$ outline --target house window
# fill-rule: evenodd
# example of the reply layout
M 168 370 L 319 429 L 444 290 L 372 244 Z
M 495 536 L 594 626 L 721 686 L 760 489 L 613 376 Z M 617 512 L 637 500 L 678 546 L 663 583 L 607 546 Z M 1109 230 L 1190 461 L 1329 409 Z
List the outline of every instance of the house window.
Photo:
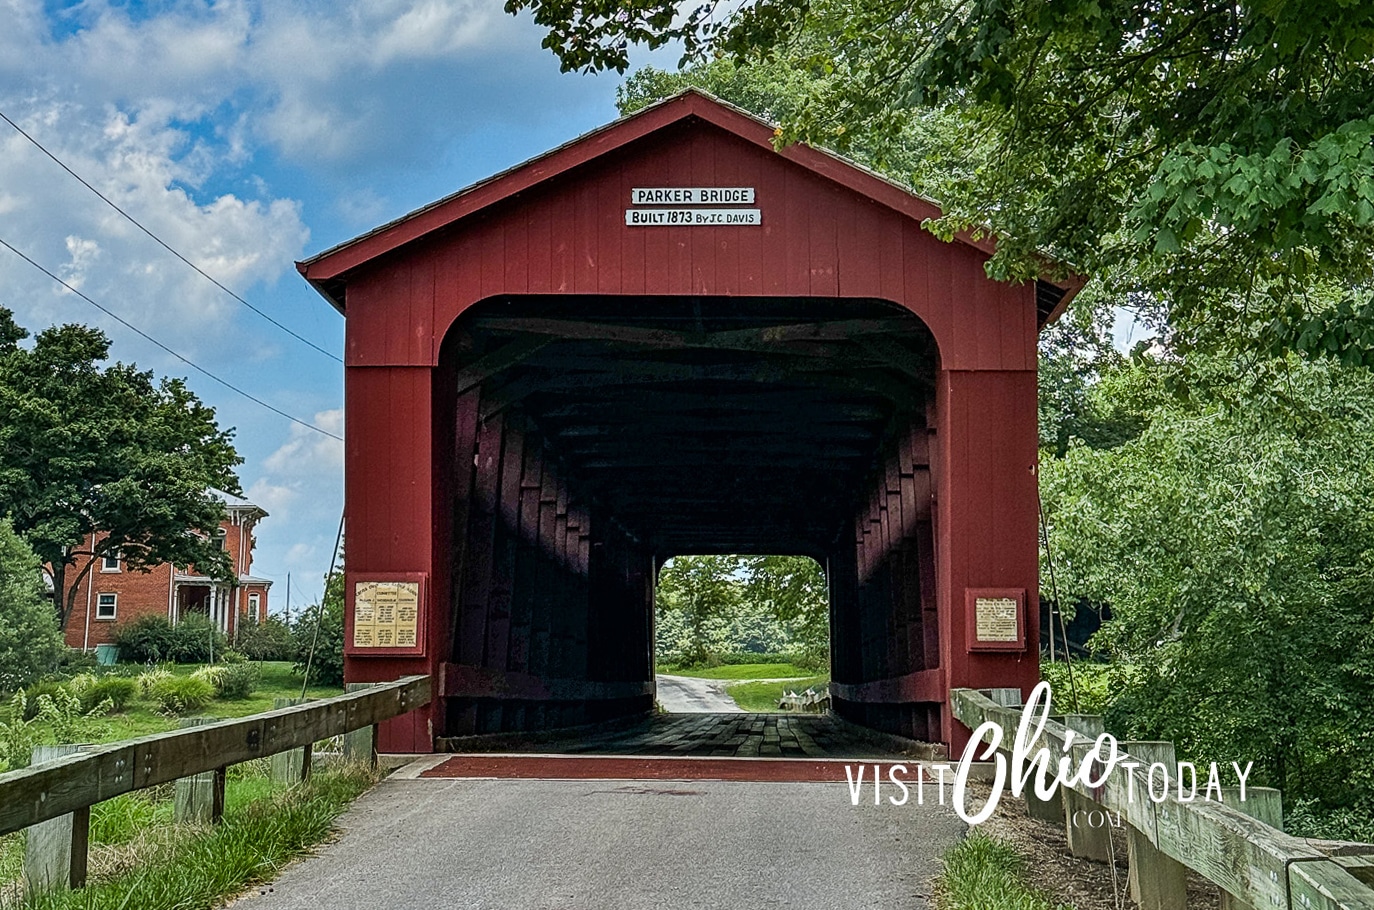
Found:
M 257 593 L 249 593 L 248 598 L 249 613 L 256 619 L 258 617 L 260 606 L 260 595 Z
M 95 618 L 98 620 L 114 620 L 116 617 L 117 603 L 117 594 L 111 593 L 100 593 L 97 598 L 96 613 Z
M 120 551 L 116 550 L 104 554 L 101 558 L 101 572 L 117 572 L 121 571 L 121 556 Z
M 216 532 L 216 539 L 219 550 L 227 550 L 227 531 L 223 528 L 219 528 Z

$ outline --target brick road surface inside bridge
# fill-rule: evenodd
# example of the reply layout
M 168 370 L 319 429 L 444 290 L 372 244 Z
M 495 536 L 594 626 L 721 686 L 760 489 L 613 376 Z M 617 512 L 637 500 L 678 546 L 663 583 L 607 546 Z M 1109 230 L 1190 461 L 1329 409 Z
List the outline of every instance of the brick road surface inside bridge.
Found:
M 340 838 L 243 901 L 244 910 L 413 910 L 501 908 L 524 910 L 649 910 L 653 908 L 821 908 L 825 910 L 909 910 L 926 907 L 942 853 L 966 833 L 966 826 L 937 802 L 874 805 L 869 792 L 854 806 L 844 779 L 810 783 L 615 779 L 577 780 L 428 778 L 386 780 L 360 799 L 341 820 Z M 749 760 L 714 758 L 705 762 L 750 765 Z M 572 761 L 623 762 L 621 758 L 581 758 Z M 690 759 L 640 759 L 686 764 Z
M 690 714 L 659 714 L 631 727 L 592 734 L 582 733 L 564 738 L 534 737 L 524 740 L 514 737 L 483 751 L 588 754 L 661 755 L 729 757 L 891 758 L 894 745 L 831 715 L 790 714 L 694 713 Z M 457 751 L 472 751 L 464 746 Z

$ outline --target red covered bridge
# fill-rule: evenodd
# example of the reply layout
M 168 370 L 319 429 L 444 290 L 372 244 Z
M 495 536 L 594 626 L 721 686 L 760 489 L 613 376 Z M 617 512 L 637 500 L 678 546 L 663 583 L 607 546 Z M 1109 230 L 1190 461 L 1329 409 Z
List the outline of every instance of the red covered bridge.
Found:
M 710 97 L 688 91 L 299 264 L 303 275 L 346 317 L 347 678 L 359 682 L 430 672 L 440 681 L 432 706 L 392 722 L 382 735 L 388 751 L 430 751 L 443 736 L 569 726 L 649 711 L 653 697 L 653 611 L 655 572 L 669 556 L 687 553 L 788 553 L 815 556 L 830 581 L 834 709 L 844 717 L 888 732 L 961 746 L 966 736 L 946 704 L 950 687 L 1031 687 L 1038 678 L 1036 336 L 1076 289 L 1069 283 L 998 284 L 983 273 L 992 244 L 968 238 L 945 244 L 921 228 L 937 207 L 868 171 L 808 146 L 774 151 L 772 127 Z

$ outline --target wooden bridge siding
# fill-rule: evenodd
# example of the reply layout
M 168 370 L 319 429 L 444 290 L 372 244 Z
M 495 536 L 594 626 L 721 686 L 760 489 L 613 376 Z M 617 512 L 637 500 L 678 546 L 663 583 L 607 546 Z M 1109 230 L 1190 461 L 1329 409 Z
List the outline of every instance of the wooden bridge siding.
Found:
M 888 299 L 907 307 L 930 327 L 940 351 L 931 471 L 910 476 L 913 491 L 934 476 L 940 503 L 933 525 L 894 537 L 882 514 L 901 509 L 902 490 L 873 489 L 876 517 L 858 554 L 866 566 L 885 566 L 878 578 L 865 578 L 858 628 L 838 633 L 837 658 L 858 681 L 887 678 L 916 663 L 913 642 L 920 640 L 921 666 L 935 666 L 928 653 L 939 644 L 942 685 L 1029 685 L 1035 674 L 1037 568 L 1034 542 L 1035 314 L 1033 286 L 992 283 L 983 273 L 984 254 L 963 244 L 944 244 L 906 217 L 709 125 L 692 122 L 641 140 L 616 163 L 597 162 L 474 217 L 460 227 L 360 266 L 349 282 L 346 353 L 348 381 L 349 580 L 374 571 L 425 571 L 431 583 L 428 653 L 424 659 L 349 658 L 351 682 L 436 671 L 449 654 L 448 579 L 460 567 L 465 580 L 460 618 L 469 625 L 487 621 L 475 565 L 490 566 L 491 552 L 467 546 L 450 555 L 454 517 L 466 507 L 462 477 L 447 477 L 456 459 L 429 424 L 461 436 L 463 425 L 437 404 L 443 384 L 441 349 L 448 329 L 466 309 L 491 296 L 545 293 L 749 295 Z M 564 657 L 588 660 L 585 577 L 579 619 L 567 610 L 567 567 L 537 556 L 536 594 L 512 591 L 506 610 L 529 609 L 528 644 L 515 645 L 510 629 L 524 629 L 524 615 L 497 616 L 507 635 L 507 665 L 535 673 Z M 763 228 L 661 228 L 627 231 L 622 222 L 632 186 L 721 184 L 756 185 Z M 1023 659 L 966 653 L 962 620 L 964 586 L 1026 588 L 1029 649 Z M 497 724 L 553 722 L 558 706 L 527 703 L 509 718 L 478 714 L 475 704 L 444 719 L 434 711 L 392 723 L 382 732 L 384 749 L 429 749 L 430 735 Z M 567 559 L 567 517 L 559 523 L 556 496 L 552 517 L 542 494 L 538 535 Z M 929 706 L 882 722 L 915 731 L 933 726 Z M 923 579 L 938 566 L 935 604 Z M 938 638 L 931 607 L 948 633 Z M 522 479 L 521 514 L 531 505 Z M 954 730 L 947 708 L 940 726 Z M 485 624 L 479 641 L 494 644 Z M 941 462 L 958 476 L 940 477 Z
M 453 508 L 452 488 L 447 479 L 433 470 L 436 464 L 447 463 L 454 409 L 453 397 L 443 391 L 452 387 L 451 374 L 425 367 L 350 370 L 345 410 L 346 423 L 362 431 L 347 433 L 345 448 L 345 480 L 348 528 L 345 593 L 345 639 L 351 641 L 354 591 L 352 580 L 376 572 L 428 572 L 431 603 L 446 603 L 449 596 L 449 579 L 434 567 L 448 565 Z M 436 697 L 428 706 L 382 723 L 379 735 L 384 751 L 429 751 L 432 747 L 431 727 L 441 702 Z M 428 657 L 378 657 L 367 661 L 346 661 L 348 682 L 383 682 L 409 675 L 430 675 L 435 665 Z M 426 630 L 427 654 L 443 653 L 449 646 L 449 632 L 442 618 L 429 615 Z M 371 466 L 367 472 L 346 469 L 363 463 Z
M 451 656 L 442 658 L 446 675 L 474 668 L 492 685 L 478 697 L 448 697 L 443 733 L 453 736 L 572 725 L 651 706 L 648 697 L 589 700 L 563 698 L 501 697 L 504 682 L 537 677 L 555 686 L 575 682 L 645 681 L 652 675 L 642 641 L 651 634 L 652 596 L 638 567 L 650 564 L 648 555 L 640 552 L 608 522 L 596 519 L 577 498 L 537 436 L 507 420 L 493 418 L 474 436 L 471 450 L 457 449 L 453 461 L 460 489 L 466 484 L 472 503 L 465 536 L 454 557 L 463 567 L 462 597 L 454 603 L 460 626 Z
M 1025 697 L 1039 680 L 1037 433 L 1037 385 L 1034 371 L 941 371 L 937 385 L 936 498 L 937 606 L 941 629 L 940 654 L 945 689 L 967 687 L 1020 688 Z M 964 596 L 968 587 L 1025 589 L 1026 651 L 1012 654 L 968 651 Z M 968 731 L 955 724 L 947 700 L 943 709 L 943 728 L 952 732 L 950 748 L 962 751 Z
M 936 580 L 933 546 L 931 486 L 928 446 L 929 428 L 918 421 L 901 434 L 874 481 L 872 496 L 852 524 L 853 548 L 840 551 L 829 559 L 832 600 L 832 670 L 835 681 L 854 685 L 909 678 L 914 674 L 940 670 L 939 629 L 934 609 Z M 843 717 L 896 734 L 930 741 L 942 739 L 936 686 L 927 686 L 926 700 L 907 698 L 899 702 L 845 699 L 832 693 L 832 705 Z

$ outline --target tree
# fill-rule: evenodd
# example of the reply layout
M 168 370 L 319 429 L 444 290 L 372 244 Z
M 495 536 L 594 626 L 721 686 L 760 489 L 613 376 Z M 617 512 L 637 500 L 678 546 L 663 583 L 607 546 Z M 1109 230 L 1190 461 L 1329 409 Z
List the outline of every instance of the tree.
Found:
M 38 557 L 15 531 L 8 519 L 0 518 L 0 692 L 13 692 L 21 689 L 55 667 L 63 646 L 62 636 L 44 594 Z
M 78 586 L 99 557 L 116 552 L 130 570 L 144 570 L 165 563 L 191 567 L 230 583 L 232 568 L 215 535 L 225 510 L 211 489 L 241 492 L 233 468 L 241 462 L 231 443 L 231 432 L 218 428 L 213 409 L 206 406 L 177 378 L 155 382 L 152 374 L 118 362 L 106 364 L 111 343 L 101 331 L 78 325 L 57 326 L 41 332 L 28 349 L 19 344 L 28 334 L 0 307 L 0 514 L 7 514 L 51 572 L 55 613 L 64 629 L 72 613 Z M 87 550 L 90 534 L 104 534 Z M 89 557 L 81 569 L 74 569 L 81 557 Z
M 1293 349 L 1374 364 L 1374 264 L 1368 255 L 1374 229 L 1374 5 L 1339 1 L 1199 4 L 1177 0 L 906 0 L 895 5 L 824 0 L 754 0 L 723 10 L 712 3 L 685 9 L 668 0 L 507 0 L 507 11 L 531 10 L 565 70 L 626 70 L 631 46 L 682 42 L 688 62 L 720 56 L 744 65 L 782 64 L 817 76 L 801 107 L 787 117 L 783 137 L 844 150 L 898 140 L 930 110 L 963 138 L 938 150 L 931 164 L 948 175 L 938 195 L 947 216 L 931 228 L 942 235 L 992 226 L 1000 246 L 988 269 L 995 277 L 1024 280 L 1045 268 L 1042 250 L 1135 296 L 1185 342 L 1206 343 L 1216 331 L 1233 332 L 1273 350 Z
M 659 573 L 656 591 L 659 611 L 677 614 L 682 621 L 681 634 L 683 639 L 674 649 L 686 664 L 705 664 L 718 654 L 730 613 L 740 604 L 740 586 L 738 558 L 729 556 L 689 556 L 676 556 L 667 562 Z
M 1374 834 L 1374 777 L 1365 756 L 1374 728 L 1368 705 L 1374 702 L 1374 425 L 1374 380 L 1365 369 L 1288 358 L 1257 361 L 1246 351 L 1225 356 L 1139 356 L 1115 386 L 1092 393 L 1120 396 L 1149 413 L 1140 436 L 1109 450 L 1072 445 L 1065 458 L 1042 464 L 1042 486 L 1061 596 L 1110 604 L 1114 618 L 1099 631 L 1096 645 L 1114 659 L 1109 727 L 1131 739 L 1173 739 L 1184 759 L 1256 761 L 1255 781 L 1284 788 L 1285 796 L 1329 818 L 1346 811 L 1365 819 L 1363 832 L 1305 823 L 1308 833 L 1359 837 Z
M 789 627 L 791 645 L 801 661 L 810 666 L 819 667 L 827 664 L 829 657 L 829 596 L 825 573 L 819 564 L 808 556 L 748 556 L 744 560 L 745 579 L 743 593 L 744 599 L 763 606 L 774 616 Z
M 685 556 L 673 557 L 661 570 L 656 591 L 656 649 L 661 656 L 689 665 L 709 664 L 729 654 L 748 653 L 764 654 L 793 653 L 799 662 L 818 667 L 826 665 L 829 655 L 829 599 L 824 571 L 813 558 L 794 556 Z
M 344 587 L 343 550 L 340 548 L 337 569 L 327 578 L 321 603 L 306 608 L 300 612 L 292 629 L 296 661 L 294 668 L 295 672 L 307 677 L 305 682 L 331 686 L 344 686 Z

